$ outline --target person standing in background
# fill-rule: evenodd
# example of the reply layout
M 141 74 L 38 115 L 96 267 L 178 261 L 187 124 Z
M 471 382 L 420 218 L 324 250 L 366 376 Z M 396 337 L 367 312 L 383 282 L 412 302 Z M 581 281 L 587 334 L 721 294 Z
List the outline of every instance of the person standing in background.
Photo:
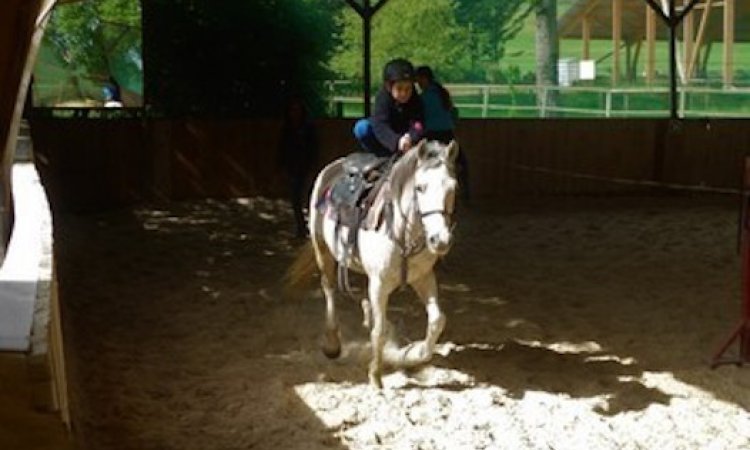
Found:
M 285 109 L 283 122 L 279 138 L 278 161 L 280 166 L 288 176 L 290 201 L 293 210 L 296 228 L 296 237 L 301 238 L 306 237 L 308 233 L 303 208 L 306 191 L 307 181 L 317 158 L 318 152 L 317 134 L 303 98 L 298 96 L 294 96 L 289 99 Z
M 420 98 L 423 105 L 425 136 L 428 140 L 435 140 L 447 144 L 455 139 L 455 124 L 458 117 L 458 112 L 447 89 L 435 79 L 434 73 L 430 66 L 423 65 L 416 68 L 416 81 L 421 90 Z M 460 145 L 457 158 L 458 166 L 458 179 L 464 201 L 468 204 L 470 197 L 468 163 L 463 150 Z
M 102 91 L 104 99 L 104 106 L 110 108 L 118 108 L 123 107 L 122 99 L 121 94 L 121 89 L 115 78 L 112 76 L 110 76 L 103 86 Z

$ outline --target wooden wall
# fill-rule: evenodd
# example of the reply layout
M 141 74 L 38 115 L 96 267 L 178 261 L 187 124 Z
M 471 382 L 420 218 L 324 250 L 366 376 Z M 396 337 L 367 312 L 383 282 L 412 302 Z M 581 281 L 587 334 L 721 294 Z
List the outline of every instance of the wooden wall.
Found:
M 21 208 L 17 201 L 15 206 L 11 201 L 11 171 L 25 98 L 37 52 L 41 41 L 47 17 L 44 13 L 51 9 L 56 0 L 1 0 L 0 5 L 0 240 L 3 254 L 11 231 L 12 207 Z M 42 402 L 45 410 L 59 411 L 64 423 L 69 424 L 62 332 L 56 294 L 56 283 L 52 245 L 51 217 L 47 208 L 47 200 L 39 188 L 37 179 L 36 184 L 39 195 L 23 199 L 32 203 L 22 205 L 27 209 L 44 209 L 43 218 L 35 217 L 25 225 L 44 227 L 38 244 L 43 247 L 43 266 L 38 269 L 37 294 L 34 305 L 36 312 L 33 323 L 32 349 L 26 353 L 35 402 L 38 408 Z M 7 255 L 3 262 L 3 269 L 13 273 L 24 268 L 22 264 L 15 264 Z M 9 302 L 0 302 L 4 310 L 8 308 Z M 19 215 L 14 226 L 20 223 Z M 51 312 L 41 315 L 42 310 Z M 10 291 L 2 292 L 7 297 Z
M 11 169 L 21 117 L 32 70 L 43 32 L 42 25 L 46 22 L 39 17 L 53 5 L 55 0 L 3 0 L 0 4 L 0 245 L 0 249 L 4 250 L 10 235 L 12 219 Z
M 653 190 L 665 185 L 731 190 L 738 187 L 741 157 L 750 150 L 750 120 L 728 120 L 671 122 L 667 120 L 530 120 L 463 120 L 458 131 L 459 141 L 470 162 L 472 194 L 477 197 L 495 197 L 513 195 L 601 195 Z M 276 146 L 280 125 L 276 120 L 158 120 L 34 119 L 31 129 L 39 167 L 54 209 L 80 211 L 104 209 L 143 201 L 260 195 L 284 196 L 286 183 L 277 166 Z M 352 121 L 330 119 L 317 122 L 321 143 L 319 166 L 356 148 L 351 133 Z

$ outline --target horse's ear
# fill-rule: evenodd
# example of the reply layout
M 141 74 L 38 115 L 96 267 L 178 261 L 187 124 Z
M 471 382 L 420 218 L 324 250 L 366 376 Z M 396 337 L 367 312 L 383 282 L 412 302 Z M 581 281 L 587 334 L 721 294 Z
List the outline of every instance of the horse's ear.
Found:
M 427 155 L 427 144 L 426 146 L 427 141 L 426 139 L 422 139 L 416 144 L 415 149 L 417 151 L 417 155 L 420 160 L 424 160 Z
M 455 163 L 457 156 L 458 156 L 459 146 L 456 140 L 455 139 L 450 142 L 446 148 L 446 159 L 452 163 Z

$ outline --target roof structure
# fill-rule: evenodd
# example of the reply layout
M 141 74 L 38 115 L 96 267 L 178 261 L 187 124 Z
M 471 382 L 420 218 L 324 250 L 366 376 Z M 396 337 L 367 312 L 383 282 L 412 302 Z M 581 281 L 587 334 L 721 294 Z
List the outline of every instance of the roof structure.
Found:
M 561 38 L 581 38 L 582 24 L 585 18 L 589 23 L 591 39 L 611 39 L 613 35 L 613 0 L 579 0 L 563 14 L 558 21 Z M 648 4 L 643 0 L 622 0 L 622 38 L 626 40 L 640 40 L 645 38 L 646 34 Z M 719 0 L 700 0 L 691 14 L 699 17 L 709 2 L 714 12 L 710 14 L 706 25 L 705 36 L 706 40 L 719 41 L 723 40 L 723 22 L 722 11 L 724 2 Z M 734 33 L 736 42 L 750 42 L 750 1 L 742 0 L 736 0 L 734 6 L 735 12 Z M 656 35 L 658 39 L 668 39 L 668 28 L 661 22 L 657 20 Z M 657 0 L 664 4 L 667 0 Z M 682 5 L 676 10 L 680 13 Z M 681 0 L 675 0 L 681 4 Z
M 746 0 L 579 0 L 557 21 L 561 38 L 579 38 L 584 42 L 582 58 L 589 59 L 589 42 L 593 39 L 606 39 L 612 41 L 613 70 L 612 75 L 613 84 L 618 84 L 620 73 L 620 52 L 623 45 L 640 44 L 645 40 L 647 49 L 646 64 L 646 77 L 648 82 L 653 82 L 655 70 L 655 40 L 670 40 L 670 27 L 674 27 L 675 33 L 681 41 L 683 59 L 677 62 L 682 81 L 685 85 L 692 79 L 701 60 L 700 56 L 704 48 L 712 42 L 722 42 L 722 78 L 725 86 L 732 86 L 735 67 L 733 52 L 735 42 L 750 42 L 750 1 Z M 675 9 L 675 17 L 681 16 L 684 8 L 693 7 L 680 21 L 667 24 L 657 17 L 661 15 L 667 18 L 672 4 Z M 662 11 L 658 14 L 649 4 L 662 5 Z M 630 66 L 627 73 L 635 73 Z

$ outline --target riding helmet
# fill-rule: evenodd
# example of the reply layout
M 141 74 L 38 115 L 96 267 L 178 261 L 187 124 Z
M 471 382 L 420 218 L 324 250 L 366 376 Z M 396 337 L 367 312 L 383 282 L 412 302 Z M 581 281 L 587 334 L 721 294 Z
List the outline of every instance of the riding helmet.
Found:
M 414 67 L 408 60 L 401 58 L 397 58 L 388 62 L 385 66 L 383 73 L 383 82 L 392 83 L 399 81 L 414 81 Z

